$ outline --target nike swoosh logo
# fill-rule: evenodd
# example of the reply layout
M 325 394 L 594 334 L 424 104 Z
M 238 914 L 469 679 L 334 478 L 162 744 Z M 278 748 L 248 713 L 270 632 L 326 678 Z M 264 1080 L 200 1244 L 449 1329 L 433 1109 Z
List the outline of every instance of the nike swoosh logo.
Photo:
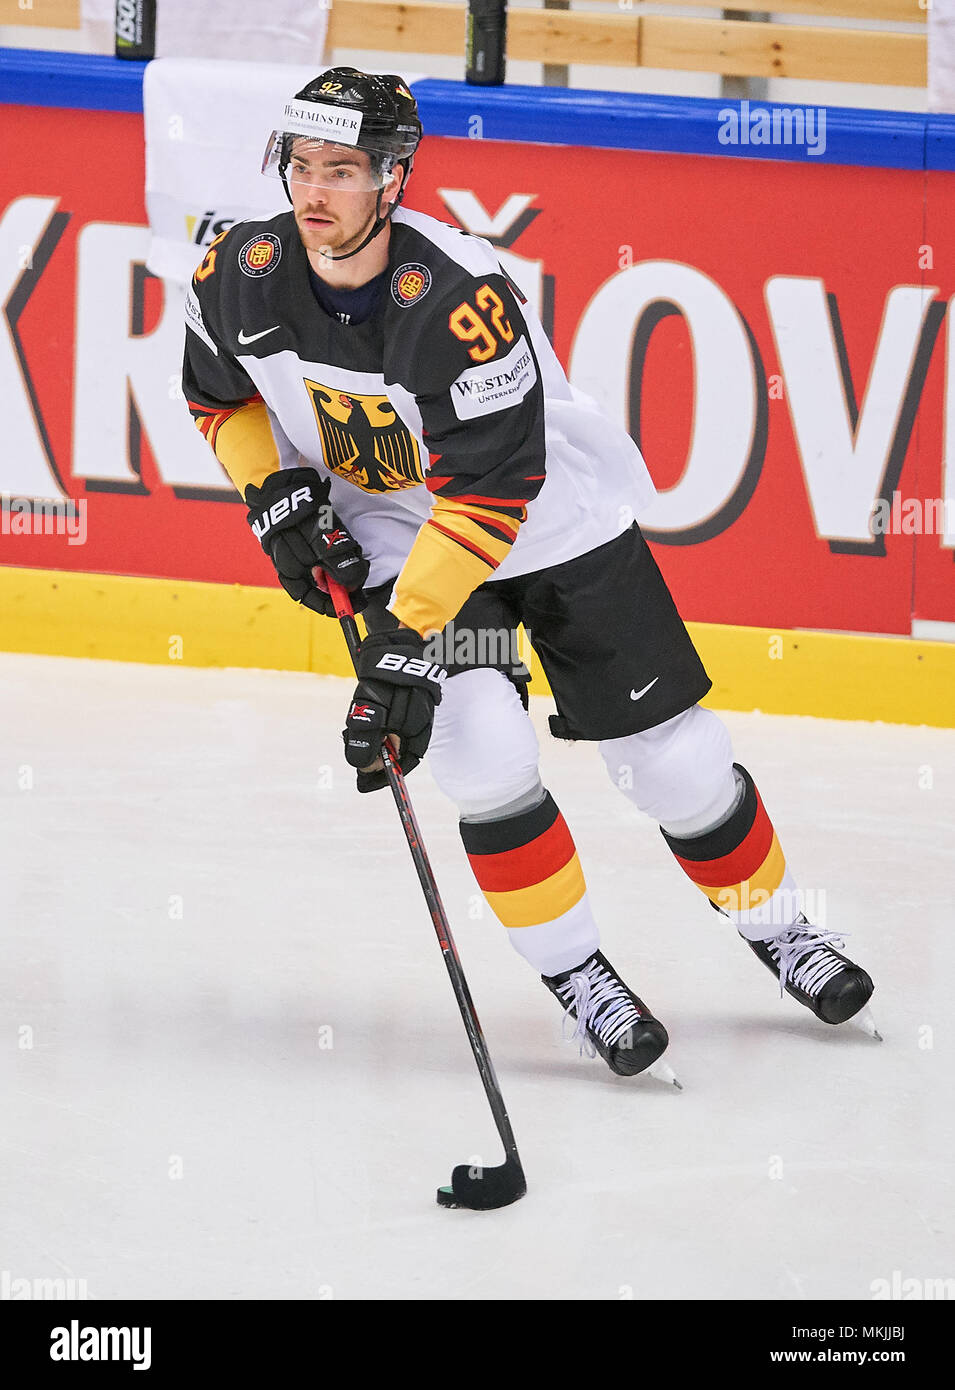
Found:
M 659 676 L 650 681 L 640 692 L 636 692 L 631 688 L 630 696 L 631 700 L 638 700 L 644 696 L 649 691 L 659 678 Z
M 248 345 L 265 336 L 277 330 L 282 325 L 275 325 L 275 326 L 252 335 L 247 335 L 240 329 L 238 336 L 238 342 L 242 345 Z

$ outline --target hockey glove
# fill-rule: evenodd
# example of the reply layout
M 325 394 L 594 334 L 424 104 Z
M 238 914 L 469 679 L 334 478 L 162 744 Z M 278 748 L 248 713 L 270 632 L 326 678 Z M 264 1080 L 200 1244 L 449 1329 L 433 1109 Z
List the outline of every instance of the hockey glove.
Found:
M 249 507 L 248 522 L 277 571 L 280 582 L 292 598 L 324 616 L 336 617 L 331 597 L 311 573 L 316 565 L 351 592 L 352 609 L 359 613 L 368 601 L 362 587 L 370 570 L 358 543 L 344 527 L 329 505 L 330 480 L 321 478 L 315 468 L 280 469 L 266 477 L 261 487 L 249 483 L 244 494 Z
M 424 756 L 430 740 L 435 707 L 442 699 L 442 684 L 447 674 L 445 668 L 424 656 L 425 640 L 411 629 L 397 629 L 369 634 L 362 643 L 356 669 L 359 680 L 349 711 L 343 736 L 346 761 L 357 770 L 358 792 L 368 792 L 388 786 L 384 769 L 368 770 L 381 755 L 383 737 L 395 734 L 400 740 L 399 760 L 403 774 L 408 775 Z

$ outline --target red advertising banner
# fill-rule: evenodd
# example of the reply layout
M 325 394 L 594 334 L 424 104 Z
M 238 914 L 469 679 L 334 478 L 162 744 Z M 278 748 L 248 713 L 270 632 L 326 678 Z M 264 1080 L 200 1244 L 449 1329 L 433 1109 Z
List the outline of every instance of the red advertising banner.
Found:
M 955 450 L 955 379 L 948 381 L 945 305 L 955 290 L 955 175 L 830 165 L 428 138 L 417 157 L 407 204 L 493 241 L 505 267 L 541 314 L 571 380 L 627 425 L 643 451 L 661 496 L 641 521 L 687 620 L 909 634 L 913 618 L 955 622 L 955 471 L 945 452 Z M 237 496 L 188 416 L 177 385 L 182 340 L 181 297 L 146 272 L 143 125 L 138 115 L 0 106 L 0 264 L 6 315 L 0 322 L 0 377 L 5 435 L 0 461 L 0 564 L 271 585 L 274 573 L 249 536 Z M 85 503 L 71 535 L 18 534 L 10 499 L 66 496 Z M 215 208 L 195 209 L 195 241 L 204 245 L 219 231 Z

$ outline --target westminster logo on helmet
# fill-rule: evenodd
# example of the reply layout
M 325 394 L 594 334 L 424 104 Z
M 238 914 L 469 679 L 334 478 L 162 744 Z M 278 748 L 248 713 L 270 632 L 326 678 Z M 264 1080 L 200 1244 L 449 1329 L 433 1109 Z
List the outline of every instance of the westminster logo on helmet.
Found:
M 328 386 L 306 379 L 305 384 L 314 408 L 326 465 L 331 471 L 364 491 L 380 493 L 420 485 L 425 479 L 417 440 L 398 415 L 387 396 L 363 394 Z
M 267 233 L 253 238 L 245 243 L 239 252 L 238 259 L 240 270 L 245 274 L 254 278 L 267 274 L 274 270 L 281 259 L 282 247 L 279 238 L 273 234 Z
M 400 307 L 408 307 L 422 299 L 431 287 L 432 279 L 430 270 L 421 263 L 406 263 L 398 268 L 394 273 L 391 284 L 392 297 Z

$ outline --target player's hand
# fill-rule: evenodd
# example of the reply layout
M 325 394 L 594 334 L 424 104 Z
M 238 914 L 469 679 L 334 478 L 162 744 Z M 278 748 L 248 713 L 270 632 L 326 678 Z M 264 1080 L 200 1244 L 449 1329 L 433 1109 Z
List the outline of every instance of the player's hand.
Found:
M 362 643 L 356 669 L 359 679 L 349 710 L 343 735 L 346 761 L 357 770 L 357 790 L 367 792 L 387 786 L 387 777 L 380 762 L 382 742 L 387 734 L 400 741 L 400 767 L 407 776 L 424 756 L 430 740 L 435 707 L 441 700 L 446 668 L 424 656 L 425 642 L 414 630 L 404 628 L 369 634 Z
M 276 569 L 281 583 L 292 598 L 324 616 L 335 617 L 335 610 L 321 577 L 326 573 L 350 591 L 353 610 L 359 613 L 368 601 L 362 587 L 370 570 L 359 545 L 329 506 L 330 480 L 322 478 L 314 468 L 281 469 L 267 476 L 260 487 L 249 483 L 244 494 L 249 507 L 248 522 Z

